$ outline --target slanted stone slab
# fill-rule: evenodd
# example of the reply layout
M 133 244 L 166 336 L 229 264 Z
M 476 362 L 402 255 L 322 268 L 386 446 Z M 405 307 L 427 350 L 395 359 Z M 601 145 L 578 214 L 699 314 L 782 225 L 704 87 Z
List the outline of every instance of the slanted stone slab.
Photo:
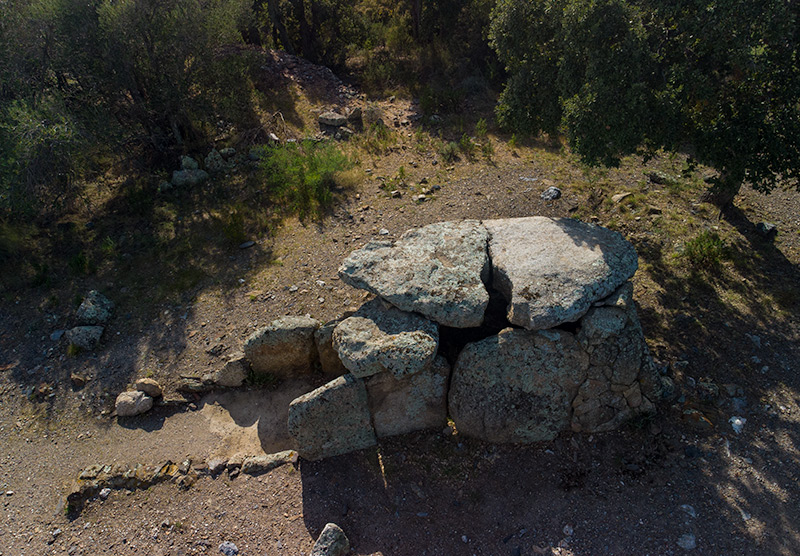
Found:
M 353 286 L 376 294 L 402 310 L 417 312 L 434 321 L 450 327 L 467 328 L 481 325 L 489 297 L 483 282 L 489 278 L 489 264 L 487 254 L 487 232 L 477 220 L 437 223 L 406 232 L 394 243 L 387 241 L 375 241 L 352 253 L 339 268 L 339 275 L 343 281 Z
M 267 326 L 253 333 L 246 341 L 243 347 L 244 354 L 249 361 L 253 372 L 259 374 L 271 374 L 282 377 L 293 377 L 310 373 L 314 368 L 317 354 L 314 339 L 314 332 L 320 325 L 319 321 L 308 317 L 281 317 Z
M 511 323 L 531 330 L 548 329 L 566 322 L 574 322 L 587 312 L 593 303 L 609 295 L 634 274 L 638 265 L 637 256 L 633 246 L 619 234 L 604 228 L 565 218 L 529 217 L 483 221 L 489 233 L 489 252 L 493 267 L 493 285 L 509 300 L 508 317 Z
M 337 325 L 333 333 L 333 345 L 345 367 L 356 377 L 364 377 L 388 371 L 398 379 L 420 372 L 432 363 L 438 347 L 439 333 L 437 325 L 417 314 L 402 311 L 380 299 L 375 298 L 361 307 L 358 311 Z
M 321 371 L 326 375 L 340 376 L 347 373 L 347 369 L 342 363 L 338 353 L 333 346 L 333 332 L 344 318 L 340 318 L 328 322 L 320 326 L 315 332 L 314 337 L 316 346 L 318 353 Z
M 337 378 L 323 386 L 292 401 L 289 407 L 288 428 L 290 436 L 295 440 L 300 456 L 311 461 L 343 454 L 375 445 L 377 441 L 371 424 L 366 389 L 363 381 L 348 374 Z
M 506 442 L 525 443 L 550 440 L 570 425 L 571 403 L 585 379 L 589 362 L 588 357 L 571 333 L 559 330 L 531 331 L 508 328 L 496 335 L 466 346 L 459 356 L 453 371 L 449 395 L 449 410 L 459 433 L 491 442 Z
M 450 368 L 446 360 L 441 356 L 436 358 L 431 366 L 412 376 L 399 380 L 395 378 L 389 373 L 382 373 L 368 377 L 365 381 L 374 428 L 378 438 L 408 433 L 429 428 L 443 428 L 447 421 L 447 385 Z

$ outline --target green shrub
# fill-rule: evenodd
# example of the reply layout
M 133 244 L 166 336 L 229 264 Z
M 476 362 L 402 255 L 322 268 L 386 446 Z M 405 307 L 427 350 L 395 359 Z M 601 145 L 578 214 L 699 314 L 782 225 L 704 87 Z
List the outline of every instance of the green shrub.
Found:
M 333 199 L 333 189 L 338 186 L 337 175 L 353 167 L 354 163 L 333 144 L 305 141 L 300 144 L 294 143 L 276 147 L 267 147 L 262 150 L 261 166 L 267 191 L 285 211 L 296 214 L 301 218 L 320 216 L 331 204 Z
M 450 163 L 456 161 L 458 158 L 459 144 L 453 141 L 442 144 L 439 152 L 440 155 L 445 162 Z
M 724 257 L 725 258 L 727 250 L 725 244 L 718 234 L 709 230 L 706 230 L 693 239 L 686 242 L 682 254 L 689 262 L 692 266 L 700 268 L 717 268 Z

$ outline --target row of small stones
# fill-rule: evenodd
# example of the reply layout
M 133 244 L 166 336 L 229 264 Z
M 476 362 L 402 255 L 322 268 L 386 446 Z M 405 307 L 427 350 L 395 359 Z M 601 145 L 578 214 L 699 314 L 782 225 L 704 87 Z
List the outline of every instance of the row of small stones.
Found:
M 232 479 L 242 473 L 250 475 L 261 475 L 285 464 L 296 464 L 299 455 L 293 449 L 272 454 L 257 456 L 236 455 L 227 460 L 218 457 L 194 466 L 189 458 L 179 465 L 169 460 L 158 466 L 146 466 L 140 464 L 130 468 L 119 465 L 93 465 L 80 472 L 75 485 L 66 498 L 66 507 L 69 512 L 79 511 L 85 502 L 96 497 L 105 500 L 113 490 L 125 489 L 129 490 L 144 489 L 163 482 L 172 482 L 182 489 L 188 489 L 202 476 L 217 477 L 226 470 Z

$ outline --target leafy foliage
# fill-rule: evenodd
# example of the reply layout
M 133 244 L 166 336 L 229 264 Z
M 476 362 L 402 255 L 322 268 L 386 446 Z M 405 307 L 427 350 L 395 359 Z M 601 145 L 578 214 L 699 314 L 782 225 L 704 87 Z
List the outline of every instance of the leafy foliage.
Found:
M 800 175 L 800 70 L 797 59 L 800 6 L 780 0 L 736 0 L 711 4 L 694 0 L 536 0 L 529 2 L 501 0 L 493 10 L 490 41 L 510 75 L 497 112 L 500 123 L 517 132 L 556 134 L 563 130 L 577 153 L 589 164 L 617 165 L 622 155 L 637 152 L 650 153 L 659 148 L 685 152 L 720 171 L 716 186 L 730 200 L 744 180 L 765 193 L 782 180 L 797 186 Z

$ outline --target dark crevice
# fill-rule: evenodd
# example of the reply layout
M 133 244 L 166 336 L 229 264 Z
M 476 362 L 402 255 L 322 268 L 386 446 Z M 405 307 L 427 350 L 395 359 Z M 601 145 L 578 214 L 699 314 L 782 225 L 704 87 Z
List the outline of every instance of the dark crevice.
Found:
M 467 344 L 479 341 L 497 334 L 502 330 L 511 326 L 507 318 L 507 301 L 501 293 L 491 288 L 487 288 L 489 295 L 489 301 L 485 311 L 483 324 L 479 327 L 467 328 L 456 328 L 444 326 L 440 326 L 439 335 L 439 354 L 445 357 L 451 366 L 455 364 L 458 355 Z

